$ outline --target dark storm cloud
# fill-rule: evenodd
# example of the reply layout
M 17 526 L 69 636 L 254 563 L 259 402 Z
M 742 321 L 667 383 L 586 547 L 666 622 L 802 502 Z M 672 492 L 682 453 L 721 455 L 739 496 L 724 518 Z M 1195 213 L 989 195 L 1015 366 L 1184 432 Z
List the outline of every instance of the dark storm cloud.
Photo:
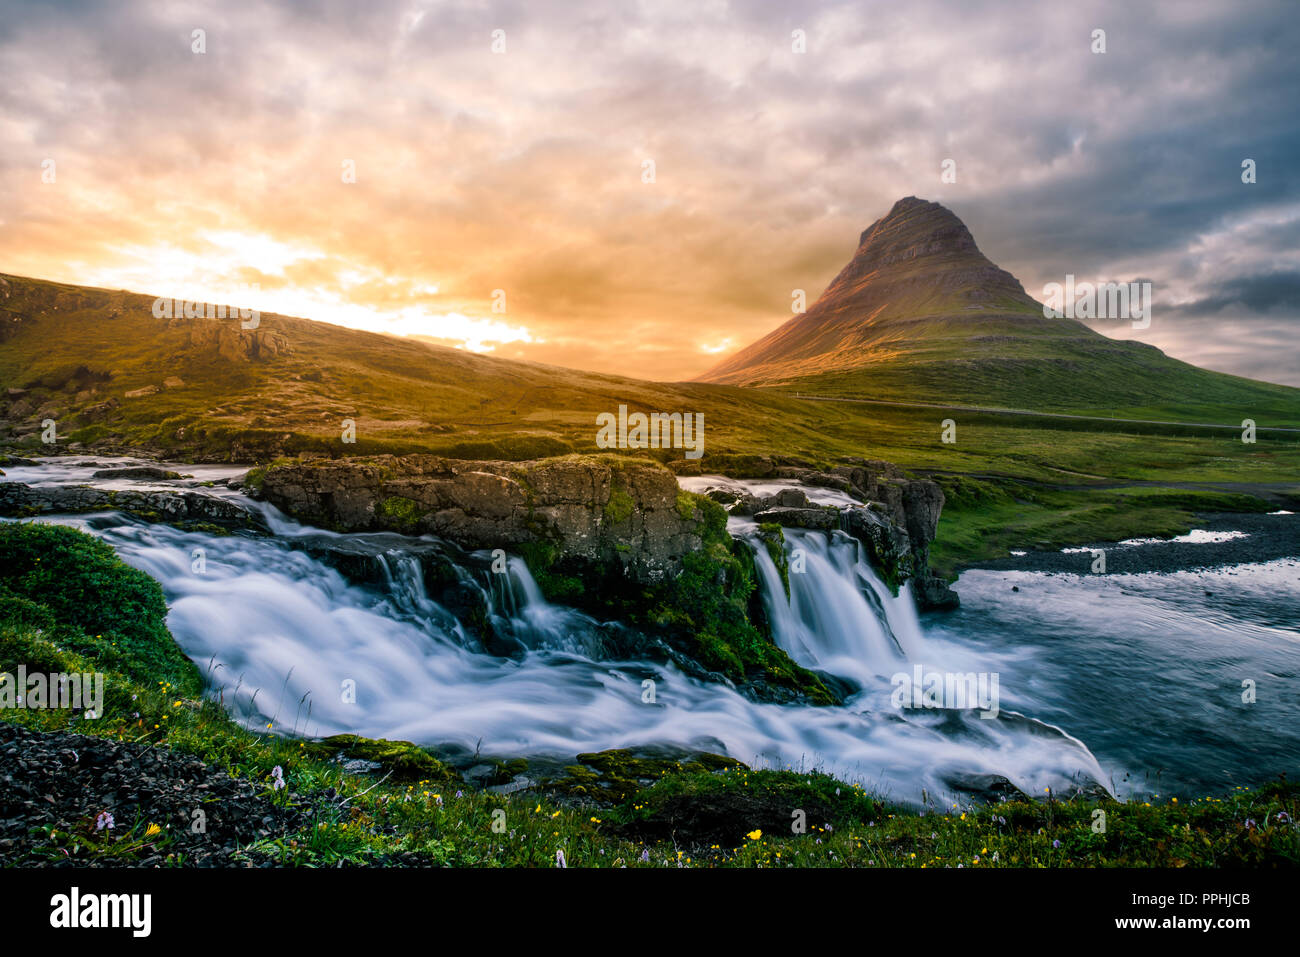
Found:
M 1300 316 L 1300 270 L 1262 275 L 1234 277 L 1218 283 L 1216 295 L 1181 305 L 1179 310 L 1188 316 L 1203 316 L 1220 314 L 1230 309 L 1237 314 L 1260 315 L 1280 313 L 1286 316 Z

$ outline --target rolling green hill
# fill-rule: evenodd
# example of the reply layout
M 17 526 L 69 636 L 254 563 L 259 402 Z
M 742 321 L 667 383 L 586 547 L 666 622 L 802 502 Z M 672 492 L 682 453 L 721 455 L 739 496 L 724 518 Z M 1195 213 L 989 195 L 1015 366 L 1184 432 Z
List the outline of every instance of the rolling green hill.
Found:
M 706 412 L 710 440 L 736 448 L 755 444 L 794 403 L 779 397 L 750 397 L 741 390 L 689 384 L 667 385 L 484 356 L 428 343 L 277 315 L 262 315 L 257 329 L 243 330 L 238 319 L 155 319 L 152 296 L 0 276 L 0 400 L 1 442 L 32 447 L 44 419 L 55 419 L 64 441 L 87 447 L 146 447 L 197 457 L 250 461 L 285 451 L 316 449 L 358 452 L 421 450 L 468 458 L 522 458 L 595 450 L 596 416 L 624 404 L 649 411 Z M 349 418 L 356 424 L 356 446 L 340 447 L 342 423 Z

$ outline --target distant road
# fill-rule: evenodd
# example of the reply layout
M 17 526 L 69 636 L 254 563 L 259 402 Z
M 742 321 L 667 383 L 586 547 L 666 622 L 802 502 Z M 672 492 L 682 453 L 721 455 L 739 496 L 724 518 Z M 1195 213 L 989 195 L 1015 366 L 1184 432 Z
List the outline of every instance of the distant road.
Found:
M 823 396 L 801 393 L 781 393 L 788 397 L 813 401 L 839 402 L 881 405 L 909 408 L 922 408 L 1039 417 L 1117 423 L 1145 424 L 1227 430 L 1238 432 L 1243 428 L 1240 424 L 1230 425 L 1211 423 L 1183 422 L 1044 412 L 1030 410 L 915 402 L 907 402 Z M 1268 431 L 1300 433 L 1300 428 L 1268 426 L 1256 426 L 1257 432 Z

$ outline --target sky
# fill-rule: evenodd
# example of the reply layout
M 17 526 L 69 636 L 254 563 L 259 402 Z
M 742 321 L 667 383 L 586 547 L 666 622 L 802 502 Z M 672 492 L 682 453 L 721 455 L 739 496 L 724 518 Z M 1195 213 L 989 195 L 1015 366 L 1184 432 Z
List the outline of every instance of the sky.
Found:
M 1176 357 L 1228 372 L 1300 385 L 1300 195 L 1293 181 L 1300 147 L 1300 16 L 1294 2 L 830 2 L 701 0 L 589 3 L 567 0 L 88 3 L 75 0 L 0 1 L 0 272 L 250 307 L 448 344 L 500 356 L 662 380 L 688 380 L 790 318 L 793 289 L 815 298 L 853 254 L 860 232 L 907 194 L 944 203 L 965 221 L 983 252 L 1040 298 L 1047 282 L 1150 280 L 1155 301 L 1149 330 L 1099 323 L 1103 333 L 1150 342 Z M 1244 160 L 1254 160 L 1255 183 L 1243 183 Z

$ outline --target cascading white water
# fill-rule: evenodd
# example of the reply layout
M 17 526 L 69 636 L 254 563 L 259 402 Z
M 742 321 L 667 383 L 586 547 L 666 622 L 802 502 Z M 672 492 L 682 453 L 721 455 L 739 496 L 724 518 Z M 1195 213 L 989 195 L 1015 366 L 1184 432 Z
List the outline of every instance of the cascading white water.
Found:
M 905 585 L 895 597 L 863 556 L 859 542 L 842 532 L 826 533 L 786 529 L 785 534 L 789 598 L 776 563 L 753 531 L 746 533 L 742 527 L 737 534 L 753 543 L 764 594 L 764 601 L 776 643 L 804 667 L 831 672 L 864 686 L 881 679 L 887 680 L 908 660 L 920 660 L 924 652 L 924 640 L 909 587 Z
M 390 584 L 381 592 L 356 586 L 294 544 L 324 534 L 267 511 L 274 537 L 221 536 L 142 523 L 118 513 L 58 519 L 101 535 L 123 558 L 161 581 L 170 605 L 168 624 L 184 651 L 204 670 L 228 707 L 249 724 L 318 735 L 347 732 L 506 755 L 570 757 L 584 751 L 658 744 L 722 751 L 753 765 L 819 767 L 904 801 L 947 794 L 954 775 L 1001 775 L 1030 793 L 1106 777 L 1087 747 L 1058 729 L 1010 713 L 992 722 L 965 711 L 898 711 L 888 705 L 888 676 L 917 652 L 930 653 L 905 593 L 895 599 L 865 563 L 849 555 L 847 537 L 791 532 L 788 545 L 806 550 L 807 572 L 792 575 L 789 606 L 772 560 L 759 549 L 759 565 L 778 642 L 801 662 L 842 676 L 865 689 L 841 708 L 755 703 L 725 685 L 691 680 L 669 665 L 592 658 L 594 620 L 576 611 L 546 603 L 521 560 L 510 560 L 509 574 L 483 586 L 492 592 L 491 612 L 508 621 L 525 649 L 509 659 L 483 653 L 449 612 L 427 597 L 417 563 L 399 553 L 384 557 Z M 657 684 L 654 704 L 642 701 L 642 681 L 651 676 Z M 192 570 L 195 549 L 206 553 L 203 573 Z M 348 680 L 356 685 L 354 703 L 341 691 Z
M 564 651 L 591 656 L 596 654 L 600 645 L 594 633 L 598 622 L 577 611 L 548 603 L 543 596 L 541 590 L 522 559 L 512 556 L 507 558 L 505 571 L 488 575 L 489 586 L 486 590 L 490 614 L 497 618 L 512 637 L 529 650 Z

